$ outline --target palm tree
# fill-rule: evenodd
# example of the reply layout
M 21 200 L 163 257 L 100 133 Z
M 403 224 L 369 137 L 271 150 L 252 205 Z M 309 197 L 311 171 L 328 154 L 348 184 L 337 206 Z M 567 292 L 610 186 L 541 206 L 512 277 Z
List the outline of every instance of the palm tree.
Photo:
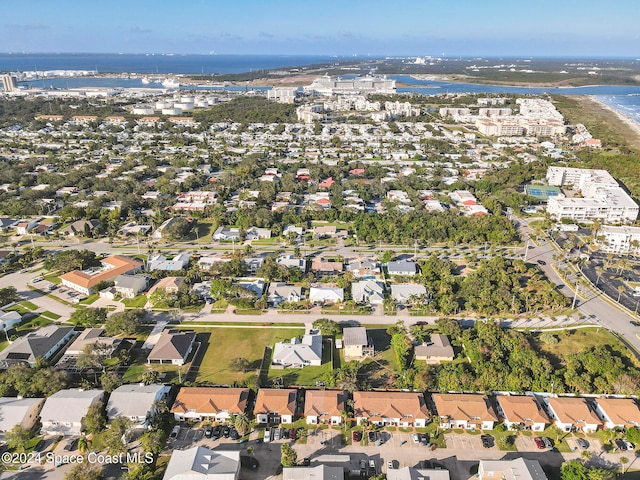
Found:
M 624 285 L 619 285 L 617 288 L 617 289 L 619 293 L 618 297 L 617 302 L 620 302 L 621 295 L 626 289 Z
M 244 436 L 247 432 L 250 426 L 250 422 L 248 417 L 245 413 L 241 413 L 236 415 L 234 419 L 234 426 L 238 432 L 239 436 Z

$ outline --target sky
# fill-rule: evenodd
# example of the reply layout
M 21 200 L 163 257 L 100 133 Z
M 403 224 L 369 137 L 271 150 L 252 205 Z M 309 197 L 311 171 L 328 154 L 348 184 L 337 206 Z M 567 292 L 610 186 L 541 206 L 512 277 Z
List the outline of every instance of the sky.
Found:
M 24 53 L 132 53 L 223 54 L 373 55 L 522 56 L 640 57 L 640 0 L 537 0 L 533 1 L 505 0 L 226 0 L 6 0 L 0 8 L 0 52 Z

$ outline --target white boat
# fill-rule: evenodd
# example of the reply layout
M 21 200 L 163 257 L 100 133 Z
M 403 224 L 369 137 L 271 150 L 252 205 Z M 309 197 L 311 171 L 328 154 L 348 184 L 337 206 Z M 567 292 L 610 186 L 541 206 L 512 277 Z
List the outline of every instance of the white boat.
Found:
M 180 83 L 175 79 L 169 78 L 162 80 L 162 84 L 164 87 L 171 88 L 178 88 L 180 87 Z
M 141 80 L 142 83 L 145 84 L 150 84 L 151 82 L 151 80 L 147 77 L 143 77 Z

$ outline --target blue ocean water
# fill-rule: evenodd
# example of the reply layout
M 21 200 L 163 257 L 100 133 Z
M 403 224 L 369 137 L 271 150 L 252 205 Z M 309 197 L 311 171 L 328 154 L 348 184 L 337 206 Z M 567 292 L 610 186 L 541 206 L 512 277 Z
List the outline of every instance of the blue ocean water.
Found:
M 631 94 L 629 95 L 608 95 L 598 96 L 597 99 L 631 119 L 640 125 L 640 94 Z
M 248 72 L 257 70 L 270 69 L 337 62 L 348 57 L 301 55 L 192 55 L 148 54 L 14 54 L 0 53 L 0 71 L 13 72 L 56 70 L 85 70 L 109 73 L 137 73 L 154 75 L 171 74 L 224 74 Z

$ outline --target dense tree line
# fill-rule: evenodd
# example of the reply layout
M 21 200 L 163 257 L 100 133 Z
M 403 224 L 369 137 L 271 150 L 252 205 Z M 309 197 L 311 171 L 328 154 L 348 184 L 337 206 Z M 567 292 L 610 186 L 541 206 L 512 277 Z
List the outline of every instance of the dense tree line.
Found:
M 226 122 L 253 123 L 291 123 L 296 121 L 295 110 L 295 105 L 278 103 L 270 101 L 263 97 L 238 97 L 233 100 L 216 105 L 208 109 L 204 110 L 195 111 L 193 115 L 195 120 L 199 122 L 205 127 L 209 126 L 211 123 Z
M 0 397 L 15 396 L 21 396 L 29 398 L 38 397 L 47 397 L 68 386 L 69 380 L 65 372 L 56 369 L 52 367 L 40 366 L 33 368 L 23 365 L 15 365 L 0 373 Z
M 449 329 L 453 344 L 463 348 L 469 362 L 456 362 L 427 367 L 428 388 L 437 391 L 504 391 L 523 392 L 527 391 L 586 394 L 594 393 L 605 394 L 637 394 L 640 390 L 640 369 L 626 364 L 620 354 L 607 347 L 599 347 L 566 356 L 564 365 L 557 367 L 545 352 L 535 347 L 534 336 L 511 329 L 503 329 L 495 323 L 478 321 L 472 328 L 463 330 Z

